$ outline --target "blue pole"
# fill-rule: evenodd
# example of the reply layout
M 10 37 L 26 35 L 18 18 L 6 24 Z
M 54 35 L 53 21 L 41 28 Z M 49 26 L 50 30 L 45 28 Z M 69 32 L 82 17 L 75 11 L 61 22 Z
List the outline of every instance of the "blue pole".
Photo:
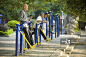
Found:
M 58 13 L 56 18 L 57 20 L 57 38 L 58 36 Z
M 49 19 L 49 37 L 50 39 L 50 35 L 51 25 L 51 11 L 48 13 L 50 14 Z
M 41 41 L 41 34 L 39 30 L 40 36 L 40 43 Z M 42 28 L 42 25 L 39 26 Z M 43 23 L 42 22 L 42 24 L 43 24 Z
M 48 24 L 46 24 L 46 37 L 48 33 L 47 34 L 48 30 Z M 46 12 L 47 15 L 46 20 L 48 23 L 48 12 Z
M 59 15 L 59 36 L 60 34 L 60 13 Z
M 23 36 L 20 32 L 20 54 L 23 54 Z M 23 31 L 22 30 L 22 32 L 23 32 Z
M 56 16 L 58 15 L 55 15 L 55 39 L 56 37 L 56 23 L 57 25 L 56 20 Z
M 0 20 L 0 25 L 1 23 L 1 18 Z
M 37 43 L 37 39 L 38 41 L 37 36 L 37 28 L 38 24 L 36 24 L 36 30 L 35 35 L 36 39 L 35 37 L 35 43 Z
M 58 25 L 58 31 L 57 29 L 58 32 L 57 37 L 59 37 L 59 14 L 58 16 L 58 23 L 57 21 Z
M 25 48 L 27 48 L 27 43 L 25 39 Z M 26 50 L 23 51 L 26 52 Z
M 1 20 L 3 16 L 3 15 L 0 14 L 0 23 L 1 25 Z
M 63 10 L 61 13 L 61 36 L 63 33 Z
M 53 29 L 53 11 L 52 13 L 52 31 Z M 51 33 L 51 41 L 53 38 L 53 33 Z
M 19 28 L 19 24 L 17 22 L 16 27 L 16 54 L 14 55 L 18 56 L 19 54 L 19 41 L 18 34 Z

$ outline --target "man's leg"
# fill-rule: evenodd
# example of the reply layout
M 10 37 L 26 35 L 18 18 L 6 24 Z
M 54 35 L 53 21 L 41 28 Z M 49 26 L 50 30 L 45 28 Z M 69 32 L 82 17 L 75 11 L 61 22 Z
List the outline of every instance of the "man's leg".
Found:
M 35 33 L 36 33 L 35 29 L 36 30 L 34 27 L 34 40 L 36 39 L 36 34 Z
M 45 36 L 43 32 L 40 28 L 40 32 L 44 39 L 44 40 L 48 39 L 46 37 L 46 34 Z
M 27 30 L 29 30 L 27 28 L 23 28 L 23 32 L 25 33 L 26 39 L 27 39 L 29 43 L 31 43 L 29 33 Z M 30 47 L 27 42 L 27 47 L 29 48 Z
M 28 30 L 30 37 L 31 43 L 29 44 L 34 45 L 33 43 L 32 32 L 31 34 L 30 30 Z

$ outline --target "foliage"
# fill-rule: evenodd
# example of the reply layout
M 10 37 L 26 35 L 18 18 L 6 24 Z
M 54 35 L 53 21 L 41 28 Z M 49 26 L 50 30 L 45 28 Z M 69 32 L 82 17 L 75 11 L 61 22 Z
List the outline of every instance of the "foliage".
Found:
M 0 26 L 0 35 L 8 35 L 12 33 L 13 33 L 13 29 L 12 29 L 6 25 L 5 26 L 1 25 Z
M 78 22 L 79 26 L 79 29 L 84 30 L 85 30 L 86 22 L 86 21 L 80 20 Z
M 8 29 L 8 30 L 4 32 L 5 31 L 0 31 L 0 36 L 3 35 L 8 35 L 12 33 L 13 33 L 13 29 Z
M 38 12 L 38 10 L 41 11 L 46 11 L 51 9 L 49 7 L 52 5 L 49 5 L 53 3 L 56 5 L 57 4 L 57 0 L 8 0 L 10 1 L 6 0 L 0 0 L 0 6 L 1 10 L 0 8 L 0 14 L 4 15 L 3 16 L 3 18 L 5 18 L 7 20 L 19 20 L 19 13 L 22 8 L 23 8 L 23 4 L 26 4 L 24 3 L 28 4 L 28 8 L 27 13 L 28 17 L 31 13 L 36 19 L 37 15 L 39 15 L 39 13 L 38 13 L 34 13 L 37 11 Z M 55 8 L 57 8 L 56 6 Z M 54 3 L 54 2 L 55 2 L 56 3 Z M 53 8 L 54 7 L 52 7 L 52 8 Z
M 12 20 L 10 21 L 6 24 L 10 27 L 16 28 L 16 23 L 19 23 L 20 25 L 20 22 L 15 20 Z
M 76 32 L 81 30 L 79 29 L 74 29 L 75 32 L 76 30 Z
M 67 14 L 74 16 L 78 16 L 81 18 L 79 19 L 85 20 L 86 16 L 85 17 L 86 13 L 86 1 L 84 0 L 8 0 L 10 1 L 6 0 L 0 0 L 0 6 L 1 10 L 0 8 L 0 14 L 4 15 L 3 16 L 3 18 L 8 19 L 12 19 L 19 20 L 19 13 L 23 6 L 23 4 L 26 4 L 24 3 L 28 4 L 28 8 L 29 8 L 27 11 L 28 17 L 31 13 L 35 18 L 39 15 L 39 12 L 43 11 L 44 12 L 49 11 L 53 11 L 56 15 L 56 13 L 60 13 L 60 11 L 63 11 Z
M 82 18 L 83 21 L 86 20 L 86 1 L 84 0 L 60 0 L 57 2 L 59 2 L 62 7 L 61 7 L 64 12 L 70 15 L 75 16 L 79 16 L 81 20 Z

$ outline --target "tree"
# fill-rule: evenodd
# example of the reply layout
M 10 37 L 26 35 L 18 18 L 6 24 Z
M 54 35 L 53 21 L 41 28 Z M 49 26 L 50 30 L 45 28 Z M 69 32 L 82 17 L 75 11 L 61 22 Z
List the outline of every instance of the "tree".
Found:
M 81 18 L 79 19 L 85 20 L 86 16 L 86 1 L 84 0 L 59 0 L 60 5 L 61 5 L 64 12 L 70 15 L 75 16 L 79 16 Z

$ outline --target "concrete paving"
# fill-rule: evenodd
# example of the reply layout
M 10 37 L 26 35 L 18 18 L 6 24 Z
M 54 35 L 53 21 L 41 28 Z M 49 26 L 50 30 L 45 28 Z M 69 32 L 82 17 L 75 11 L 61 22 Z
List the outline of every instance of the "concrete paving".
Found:
M 73 38 L 77 36 L 75 35 L 60 35 L 60 37 L 55 38 L 54 36 L 52 41 L 51 39 L 49 42 L 46 42 L 45 39 L 44 41 L 42 37 L 42 44 L 39 46 L 33 49 L 29 50 L 27 49 L 26 53 L 22 53 L 24 54 L 17 56 L 19 57 L 62 57 L 61 54 L 62 56 L 62 53 L 64 53 L 64 49 L 68 46 L 66 45 L 61 45 L 60 43 L 60 39 L 63 38 Z M 9 36 L 10 37 L 7 37 L 3 36 L 5 37 L 0 37 L 0 57 L 16 57 L 15 54 L 15 40 L 16 38 L 15 33 L 17 32 L 14 32 L 14 33 Z M 77 44 L 77 47 L 76 47 L 74 52 L 71 54 L 64 54 L 65 55 L 63 57 L 66 57 L 68 55 L 71 57 L 77 57 L 75 56 L 80 57 L 77 55 L 84 56 L 82 57 L 86 56 L 86 52 L 84 51 L 86 51 L 85 47 L 86 49 L 86 45 L 80 45 L 83 47 L 79 47 L 81 49 L 78 49 L 78 46 Z M 81 50 L 82 51 L 79 55 L 78 53 L 80 52 L 77 52 Z

